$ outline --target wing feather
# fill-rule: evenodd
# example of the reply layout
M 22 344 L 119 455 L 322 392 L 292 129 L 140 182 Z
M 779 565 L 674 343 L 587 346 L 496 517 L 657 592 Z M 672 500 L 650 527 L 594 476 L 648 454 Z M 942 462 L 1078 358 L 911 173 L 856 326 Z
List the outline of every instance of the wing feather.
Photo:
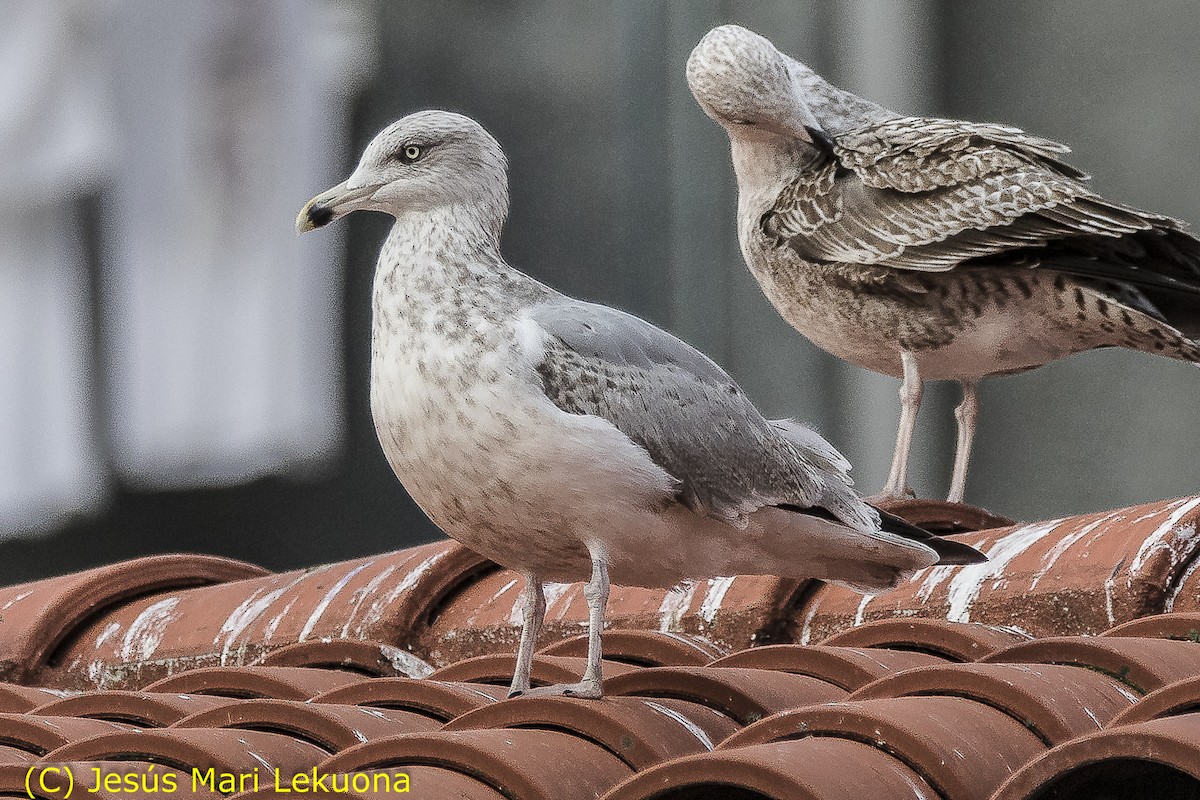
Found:
M 805 260 L 882 266 L 904 270 L 943 271 L 1006 252 L 1065 243 L 1094 254 L 1083 242 L 1092 237 L 1104 241 L 1144 240 L 1143 249 L 1154 250 L 1155 260 L 1133 265 L 1134 258 L 1122 256 L 1115 264 L 1067 258 L 1076 274 L 1086 275 L 1089 263 L 1096 265 L 1094 277 L 1200 292 L 1200 241 L 1183 232 L 1183 222 L 1103 199 L 1086 185 L 1087 176 L 1058 159 L 1068 148 L 1011 127 L 928 118 L 900 117 L 879 121 L 839 135 L 835 145 L 836 159 L 789 182 L 763 220 L 763 231 L 793 248 Z M 1039 258 L 1037 262 L 1056 269 L 1055 258 Z
M 766 421 L 728 374 L 686 343 L 638 318 L 610 308 L 559 297 L 527 310 L 528 317 L 545 332 L 545 352 L 536 369 L 547 397 L 563 411 L 605 418 L 647 451 L 652 459 L 679 482 L 679 499 L 695 511 L 742 527 L 748 514 L 768 505 L 788 505 L 804 508 L 824 505 L 848 526 L 865 531 L 878 530 L 878 515 L 848 490 L 848 463 L 820 436 L 799 434 L 793 423 Z

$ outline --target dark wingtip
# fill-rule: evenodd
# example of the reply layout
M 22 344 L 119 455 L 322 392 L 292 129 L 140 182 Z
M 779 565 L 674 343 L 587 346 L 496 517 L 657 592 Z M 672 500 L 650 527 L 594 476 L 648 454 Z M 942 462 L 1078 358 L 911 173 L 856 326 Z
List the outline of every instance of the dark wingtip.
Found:
M 943 565 L 964 565 L 984 563 L 989 560 L 987 556 L 973 547 L 958 541 L 934 536 L 933 538 L 923 542 L 936 551 L 940 557 L 937 563 Z
M 828 133 L 821 129 L 806 125 L 805 128 L 811 138 L 813 143 L 822 153 L 831 158 L 835 156 L 835 143 L 832 137 Z
M 893 514 L 873 506 L 880 515 L 882 530 L 914 540 L 926 545 L 939 554 L 938 564 L 951 565 L 965 565 L 988 562 L 988 556 L 966 544 L 952 539 L 940 537 Z

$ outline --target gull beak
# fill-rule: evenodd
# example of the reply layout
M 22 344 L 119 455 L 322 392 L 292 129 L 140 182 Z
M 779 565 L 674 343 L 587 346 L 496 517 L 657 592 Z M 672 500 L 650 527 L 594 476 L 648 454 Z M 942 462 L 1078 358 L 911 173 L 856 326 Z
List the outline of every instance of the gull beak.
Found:
M 376 185 L 348 188 L 347 182 L 343 182 L 310 199 L 299 212 L 296 221 L 296 231 L 301 234 L 327 225 L 338 218 L 353 211 L 365 208 L 380 186 Z
M 828 157 L 835 157 L 835 141 L 821 126 L 809 109 L 804 104 L 798 104 L 793 115 L 779 125 L 779 133 L 798 139 L 812 145 Z

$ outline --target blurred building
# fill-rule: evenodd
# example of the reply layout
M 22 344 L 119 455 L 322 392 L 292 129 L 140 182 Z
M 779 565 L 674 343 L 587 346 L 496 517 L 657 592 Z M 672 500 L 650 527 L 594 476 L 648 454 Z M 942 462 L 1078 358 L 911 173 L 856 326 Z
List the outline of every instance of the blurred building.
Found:
M 840 85 L 902 111 L 1010 123 L 1074 146 L 1071 162 L 1094 175 L 1098 190 L 1114 198 L 1200 223 L 1192 176 L 1200 175 L 1199 18 L 1191 3 L 1163 0 L 1131 6 L 1111 0 L 988 3 L 981 0 L 735 0 L 681 3 L 417 0 L 401 3 L 190 3 L 185 14 L 145 0 L 112 0 L 80 18 L 82 3 L 55 4 L 76 21 L 56 46 L 39 49 L 12 35 L 0 57 L 20 55 L 49 74 L 72 67 L 78 76 L 40 85 L 39 110 L 77 93 L 93 67 L 78 64 L 98 25 L 109 31 L 113 104 L 99 111 L 88 148 L 96 168 L 60 170 L 69 179 L 54 201 L 85 233 L 76 241 L 69 293 L 48 276 L 69 261 L 35 242 L 0 263 L 8 330 L 0 365 L 1 465 L 56 503 L 51 538 L 4 542 L 9 581 L 153 551 L 187 549 L 226 553 L 281 568 L 397 547 L 437 535 L 393 479 L 375 444 L 366 397 L 370 271 L 388 222 L 356 214 L 345 223 L 344 269 L 334 254 L 336 230 L 295 240 L 290 219 L 305 199 L 344 176 L 364 143 L 382 126 L 414 109 L 439 106 L 471 114 L 495 134 L 510 156 L 513 206 L 504 245 L 510 262 L 572 295 L 625 307 L 677 333 L 728 368 L 767 413 L 798 418 L 821 430 L 853 460 L 860 489 L 872 492 L 884 482 L 895 430 L 898 382 L 842 363 L 811 346 L 777 317 L 741 263 L 733 223 L 735 192 L 725 136 L 695 107 L 682 74 L 690 47 L 714 24 L 735 21 L 757 30 Z M 967 500 L 1017 518 L 1044 518 L 1195 492 L 1200 429 L 1196 368 L 1132 353 L 1101 351 L 1078 356 L 1025 375 L 987 382 Z M 942 495 L 948 486 L 957 391 L 934 385 L 921 412 L 913 460 L 913 484 L 921 495 Z M 81 429 L 73 473 L 44 467 L 64 428 L 53 417 Z M 28 236 L 49 219 L 9 191 L 10 219 L 26 220 Z M 29 149 L 0 126 L 5 163 L 33 164 Z M 10 504 L 0 514 L 10 532 L 31 529 L 29 511 Z M 146 185 L 169 191 L 180 206 L 139 194 Z M 128 139 L 130 114 L 149 121 Z M 36 174 L 20 185 L 33 190 L 49 181 Z M 24 139 L 61 153 L 44 135 Z

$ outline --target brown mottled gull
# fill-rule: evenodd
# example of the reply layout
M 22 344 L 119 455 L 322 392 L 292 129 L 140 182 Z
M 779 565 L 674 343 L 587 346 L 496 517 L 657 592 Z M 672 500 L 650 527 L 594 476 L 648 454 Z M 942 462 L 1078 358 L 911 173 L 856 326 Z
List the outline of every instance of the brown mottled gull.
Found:
M 380 254 L 374 280 L 371 404 L 378 437 L 391 466 L 410 494 L 447 534 L 526 577 L 524 624 L 512 692 L 528 692 L 531 659 L 545 607 L 541 582 L 588 580 L 585 594 L 590 610 L 589 661 L 581 684 L 533 690 L 593 697 L 601 695 L 600 640 L 610 575 L 622 584 L 669 587 L 684 579 L 747 573 L 818 577 L 870 592 L 893 586 L 914 571 L 936 563 L 972 563 L 983 556 L 963 544 L 938 538 L 863 503 L 850 489 L 846 462 L 823 438 L 789 421 L 766 421 L 724 370 L 680 340 L 632 315 L 563 296 L 504 263 L 499 251 L 500 231 L 508 210 L 506 161 L 496 141 L 478 123 L 457 114 L 428 110 L 401 119 L 374 138 L 349 180 L 311 199 L 296 224 L 303 233 L 357 209 L 387 212 L 397 218 Z
M 1006 126 L 903 116 L 831 85 L 752 31 L 728 24 L 710 31 L 693 50 L 686 67 L 690 89 L 703 110 L 729 133 L 739 189 L 738 235 L 745 260 L 773 305 L 792 326 L 828 352 L 877 372 L 902 378 L 900 426 L 885 495 L 905 494 L 908 453 L 924 380 L 956 380 L 963 388 L 957 448 L 949 499 L 961 503 L 977 414 L 976 383 L 984 377 L 1022 372 L 1077 352 L 1103 347 L 1122 347 L 1200 363 L 1200 244 L 1179 221 L 1101 198 L 1086 185 L 1087 177 L 1059 159 L 1069 148 Z

